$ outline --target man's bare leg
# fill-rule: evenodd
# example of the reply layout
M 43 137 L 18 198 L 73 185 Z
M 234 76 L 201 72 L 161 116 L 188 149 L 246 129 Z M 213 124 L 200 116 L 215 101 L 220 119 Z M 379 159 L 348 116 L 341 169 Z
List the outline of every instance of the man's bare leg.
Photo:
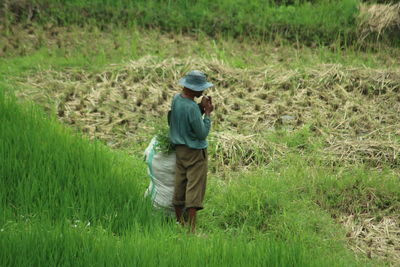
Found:
M 195 232 L 196 216 L 197 209 L 195 208 L 188 208 L 188 213 L 189 233 L 190 233 L 194 234 Z
M 174 208 L 175 207 L 176 220 L 183 226 L 184 225 L 183 210 L 183 206 L 176 206 L 175 204 Z

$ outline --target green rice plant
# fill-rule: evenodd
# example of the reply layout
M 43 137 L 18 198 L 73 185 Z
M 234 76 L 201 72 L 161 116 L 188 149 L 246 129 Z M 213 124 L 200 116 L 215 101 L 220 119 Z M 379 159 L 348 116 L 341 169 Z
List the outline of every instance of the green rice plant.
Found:
M 315 150 L 322 145 L 317 140 L 311 131 L 309 125 L 306 125 L 299 129 L 291 130 L 286 129 L 284 124 L 280 129 L 267 135 L 266 139 L 274 143 L 283 144 L 290 149 L 304 150 L 305 149 L 310 151 Z
M 314 182 L 314 198 L 318 200 L 321 206 L 332 211 L 335 215 L 342 214 L 374 214 L 379 217 L 396 213 L 400 210 L 400 185 L 395 174 L 391 173 L 388 169 L 380 171 L 367 170 L 361 166 L 350 170 L 341 170 L 342 174 L 340 176 L 335 173 L 326 173 L 324 178 Z
M 100 229 L 93 229 L 89 226 L 77 227 L 65 225 L 53 225 L 45 223 L 40 224 L 36 223 L 26 224 L 20 223 L 2 231 L 0 235 L 0 261 L 2 265 L 13 266 L 51 265 L 72 266 L 98 266 L 102 265 L 123 266 L 181 266 L 185 265 L 196 266 L 208 265 L 213 266 L 251 266 L 267 264 L 273 266 L 318 266 L 323 260 L 311 260 L 310 255 L 298 242 L 285 243 L 266 238 L 257 238 L 250 240 L 240 237 L 228 237 L 221 235 L 210 237 L 180 236 L 167 231 L 161 232 L 143 233 L 139 231 L 133 231 L 121 237 L 116 237 Z
M 125 0 L 109 1 L 98 0 L 90 1 L 74 0 L 70 1 L 60 0 L 39 0 L 32 3 L 23 1 L 12 4 L 9 10 L 14 16 L 17 22 L 33 19 L 42 25 L 50 21 L 61 26 L 65 25 L 76 24 L 81 26 L 86 24 L 95 25 L 102 29 L 110 29 L 115 25 L 126 27 L 131 27 L 135 25 L 146 28 L 154 28 L 170 32 L 196 34 L 201 31 L 213 37 L 220 36 L 230 36 L 236 38 L 253 38 L 259 40 L 266 40 L 273 39 L 278 35 L 291 40 L 298 40 L 308 43 L 314 42 L 331 43 L 343 38 L 350 43 L 356 39 L 356 23 L 355 18 L 358 13 L 358 0 L 337 0 L 333 1 L 323 0 L 310 2 L 306 1 L 296 1 L 290 5 L 286 2 L 282 5 L 269 1 L 252 0 L 218 1 L 200 0 L 202 1 L 187 0 L 167 1 L 151 0 L 129 1 Z M 32 18 L 31 11 L 36 12 Z
M 312 185 L 305 184 L 309 174 L 314 168 L 304 168 L 305 164 L 301 157 L 292 155 L 289 159 L 276 169 L 271 166 L 249 173 L 230 173 L 223 184 L 215 179 L 210 179 L 208 187 L 206 204 L 204 213 L 205 219 L 201 221 L 200 227 L 212 232 L 223 231 L 237 236 L 244 235 L 250 236 L 261 235 L 273 236 L 278 240 L 293 240 L 293 236 L 309 250 L 317 244 L 319 248 L 325 251 L 324 255 L 327 260 L 331 259 L 344 260 L 339 265 L 346 265 L 351 255 L 344 249 L 345 235 L 344 230 L 334 223 L 329 213 L 320 209 L 309 195 L 303 192 Z
M 320 154 L 314 151 L 309 155 L 301 155 L 293 151 L 263 167 L 258 168 L 255 172 L 231 172 L 225 175 L 223 183 L 218 179 L 210 179 L 207 194 L 207 200 L 205 208 L 206 223 L 202 222 L 201 227 L 210 231 L 218 229 L 238 235 L 243 234 L 251 235 L 264 233 L 284 240 L 297 236 L 305 246 L 318 244 L 333 253 L 331 257 L 337 257 L 338 253 L 346 253 L 342 246 L 345 237 L 352 237 L 350 247 L 362 246 L 362 249 L 373 255 L 377 255 L 380 248 L 389 251 L 394 252 L 394 245 L 398 240 L 395 223 L 398 219 L 399 210 L 400 184 L 397 175 L 388 169 L 381 171 L 373 171 L 362 166 L 324 166 Z M 366 237 L 358 236 L 359 231 L 368 236 L 366 242 L 360 241 Z M 345 222 L 346 227 L 340 228 L 335 222 Z
M 155 139 L 156 137 L 155 150 L 158 152 L 167 153 L 167 154 L 173 151 L 174 149 L 173 145 L 170 140 L 169 135 L 169 128 L 165 122 L 157 124 L 156 123 L 155 130 Z
M 1 201 L 3 208 L 12 217 L 4 217 L 1 221 L 14 220 L 24 220 L 21 218 L 40 218 L 44 220 L 62 221 L 79 219 L 108 228 L 117 233 L 121 233 L 133 225 L 140 222 L 147 227 L 151 227 L 153 221 L 157 221 L 157 216 L 153 216 L 149 203 L 143 199 L 144 185 L 138 186 L 141 177 L 145 177 L 144 167 L 139 158 L 122 157 L 112 154 L 109 149 L 97 142 L 91 143 L 59 125 L 53 118 L 48 118 L 37 108 L 29 104 L 22 106 L 18 106 L 12 97 L 5 97 L 3 93 L 0 102 L 1 137 L 0 158 L 2 163 L 0 168 L 1 180 Z

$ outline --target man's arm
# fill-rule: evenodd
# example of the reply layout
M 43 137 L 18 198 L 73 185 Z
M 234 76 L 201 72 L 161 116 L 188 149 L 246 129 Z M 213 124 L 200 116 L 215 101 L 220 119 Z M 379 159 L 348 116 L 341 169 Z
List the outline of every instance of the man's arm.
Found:
M 205 140 L 208 135 L 210 129 L 211 123 L 211 121 L 209 115 L 205 115 L 204 119 L 203 119 L 199 109 L 193 109 L 190 115 L 191 119 L 190 121 L 192 129 L 197 138 L 201 140 Z

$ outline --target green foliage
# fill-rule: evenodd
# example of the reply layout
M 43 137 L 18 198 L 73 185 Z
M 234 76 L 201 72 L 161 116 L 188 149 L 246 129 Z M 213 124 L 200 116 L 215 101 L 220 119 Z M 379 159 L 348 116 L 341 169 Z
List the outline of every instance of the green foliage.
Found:
M 84 226 L 83 227 L 66 225 L 36 224 L 14 225 L 0 231 L 0 262 L 6 266 L 41 266 L 45 265 L 60 266 L 182 266 L 257 266 L 265 264 L 271 266 L 317 266 L 323 263 L 322 259 L 311 262 L 307 252 L 298 242 L 285 243 L 263 238 L 256 238 L 251 240 L 241 237 L 229 237 L 221 235 L 216 235 L 212 237 L 199 237 L 174 234 L 170 229 L 166 228 L 161 232 L 143 233 L 140 229 L 118 238 L 103 230 Z M 340 266 L 336 264 L 332 266 Z
M 373 171 L 364 169 L 360 167 L 352 170 L 346 170 L 339 176 L 336 174 L 326 173 L 323 179 L 318 180 L 315 185 L 315 199 L 318 199 L 318 203 L 326 209 L 332 210 L 334 214 L 359 214 L 372 213 L 376 215 L 386 215 L 400 211 L 400 185 L 396 176 L 387 171 Z
M 169 128 L 166 123 L 160 123 L 155 125 L 155 139 L 156 137 L 155 149 L 157 152 L 168 153 L 172 152 L 173 150 L 174 149 L 169 137 Z
M 315 137 L 310 129 L 310 126 L 306 125 L 301 128 L 296 130 L 289 130 L 284 128 L 284 126 L 271 133 L 266 136 L 267 140 L 271 142 L 285 145 L 289 149 L 297 150 L 315 151 L 319 147 L 321 147 L 321 142 Z
M 28 20 L 33 20 L 42 24 L 51 23 L 61 25 L 67 25 L 74 24 L 82 26 L 87 24 L 96 25 L 101 29 L 106 29 L 116 25 L 127 27 L 138 26 L 149 28 L 157 28 L 163 31 L 193 33 L 204 32 L 211 36 L 218 36 L 249 37 L 260 40 L 269 40 L 279 36 L 296 41 L 323 43 L 332 43 L 338 40 L 342 42 L 350 42 L 356 38 L 355 34 L 356 28 L 355 17 L 358 12 L 358 0 L 338 0 L 300 1 L 276 3 L 272 1 L 248 0 L 231 0 L 216 1 L 202 0 L 198 1 L 190 0 L 163 1 L 151 0 L 128 1 L 124 0 L 110 1 L 98 0 L 90 1 L 74 0 L 70 1 L 60 0 L 39 0 L 32 3 L 23 1 L 12 4 L 8 10 L 15 22 L 24 22 Z
M 138 185 L 140 177 L 144 177 L 140 159 L 124 157 L 112 153 L 104 146 L 96 142 L 90 143 L 84 139 L 73 135 L 71 131 L 64 128 L 54 121 L 54 118 L 47 118 L 41 111 L 29 104 L 22 107 L 17 105 L 14 99 L 3 95 L 0 100 L 0 119 L 1 123 L 0 140 L 2 140 L 0 150 L 0 177 L 0 203 L 3 203 L 3 210 L 12 217 L 2 217 L 2 222 L 9 220 L 20 220 L 24 218 L 32 218 L 57 221 L 73 220 L 77 219 L 90 222 L 95 225 L 101 225 L 114 231 L 120 233 L 139 222 L 151 227 L 153 219 L 150 218 L 150 208 L 142 198 L 142 190 Z

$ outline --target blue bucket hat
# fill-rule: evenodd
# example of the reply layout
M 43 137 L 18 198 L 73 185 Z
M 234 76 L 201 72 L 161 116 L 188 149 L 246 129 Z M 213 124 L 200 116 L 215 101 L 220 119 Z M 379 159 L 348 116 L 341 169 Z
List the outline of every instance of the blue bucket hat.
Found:
M 183 78 L 179 80 L 179 85 L 183 86 L 190 89 L 194 91 L 203 91 L 208 88 L 212 86 L 213 86 L 213 84 L 207 81 L 205 74 L 202 72 L 197 70 L 193 70 L 193 71 L 188 72 Z

